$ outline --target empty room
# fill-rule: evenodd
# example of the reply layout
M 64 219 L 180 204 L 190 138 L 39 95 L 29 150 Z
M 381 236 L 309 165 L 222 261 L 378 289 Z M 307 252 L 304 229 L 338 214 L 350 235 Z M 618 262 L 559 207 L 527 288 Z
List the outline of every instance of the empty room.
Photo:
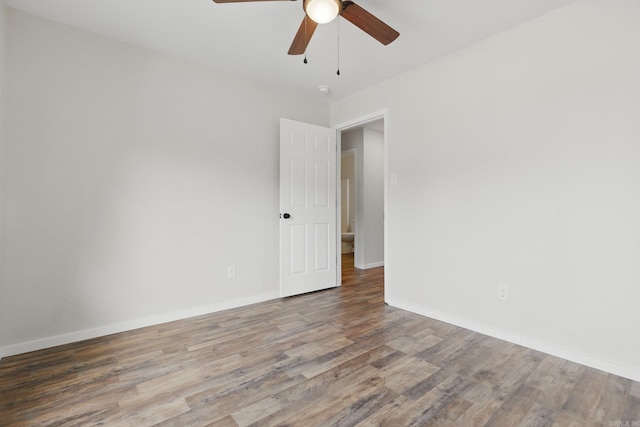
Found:
M 0 0 L 0 426 L 577 426 L 640 427 L 640 2 L 636 0 L 291 0 Z

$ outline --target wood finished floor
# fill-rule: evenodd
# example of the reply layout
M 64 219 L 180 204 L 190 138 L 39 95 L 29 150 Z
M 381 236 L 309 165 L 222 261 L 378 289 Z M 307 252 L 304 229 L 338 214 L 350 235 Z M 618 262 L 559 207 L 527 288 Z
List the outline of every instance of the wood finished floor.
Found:
M 0 426 L 80 425 L 134 426 L 329 426 L 340 425 L 387 426 L 602 426 L 619 427 L 640 425 L 640 384 L 522 347 L 383 305 L 383 269 L 354 270 L 352 257 L 345 258 L 344 287 L 265 303 L 6 358 L 0 361 Z

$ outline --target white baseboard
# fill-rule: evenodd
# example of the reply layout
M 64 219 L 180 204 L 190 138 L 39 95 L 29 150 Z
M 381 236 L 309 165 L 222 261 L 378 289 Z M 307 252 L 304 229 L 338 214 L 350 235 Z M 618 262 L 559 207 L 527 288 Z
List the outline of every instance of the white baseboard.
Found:
M 359 264 L 359 265 L 354 263 L 354 267 L 360 269 L 368 269 L 380 267 L 384 266 L 384 261 L 381 261 L 372 263 L 364 264 Z
M 279 298 L 279 294 L 275 292 L 236 300 L 169 313 L 109 325 L 83 330 L 68 333 L 0 347 L 0 358 L 29 352 L 89 339 L 95 338 L 112 334 L 160 324 L 164 323 L 198 316 L 266 301 Z
M 640 368 L 629 366 L 615 362 L 601 359 L 584 353 L 502 330 L 486 325 L 481 324 L 459 317 L 433 311 L 397 300 L 387 298 L 385 302 L 391 306 L 412 312 L 427 317 L 457 326 L 532 349 L 554 356 L 636 381 L 640 381 Z

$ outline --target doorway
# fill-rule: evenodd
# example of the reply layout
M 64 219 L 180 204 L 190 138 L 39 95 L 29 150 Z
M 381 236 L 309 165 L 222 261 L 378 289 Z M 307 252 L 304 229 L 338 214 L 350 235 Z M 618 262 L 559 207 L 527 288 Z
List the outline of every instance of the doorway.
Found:
M 339 234 L 338 235 L 339 270 L 342 274 L 339 284 L 351 283 L 354 276 L 371 274 L 374 270 L 381 275 L 385 265 L 386 249 L 386 224 L 387 188 L 386 176 L 387 164 L 386 158 L 387 148 L 385 129 L 385 111 L 337 127 L 339 146 L 339 168 L 338 177 L 341 182 L 338 213 Z
M 356 167 L 357 174 L 363 177 L 355 192 L 356 202 L 354 226 L 354 270 L 365 272 L 377 269 L 381 277 L 387 256 L 388 169 L 387 160 L 388 145 L 387 140 L 388 127 L 386 110 L 329 128 L 285 119 L 280 122 L 280 296 L 285 297 L 325 289 L 342 285 L 342 258 L 336 255 L 341 254 L 340 193 L 340 183 L 341 137 L 351 130 L 360 135 L 361 156 Z M 377 208 L 370 209 L 369 191 L 375 188 Z M 377 177 L 377 185 L 365 185 L 371 169 Z M 377 168 L 368 168 L 372 153 L 378 158 Z M 371 225 L 377 222 L 379 226 L 371 233 Z M 377 144 L 370 143 L 372 138 L 378 140 Z M 368 215 L 373 217 L 374 221 L 367 220 Z M 370 246 L 377 239 L 378 245 Z M 382 285 L 386 290 L 386 279 Z

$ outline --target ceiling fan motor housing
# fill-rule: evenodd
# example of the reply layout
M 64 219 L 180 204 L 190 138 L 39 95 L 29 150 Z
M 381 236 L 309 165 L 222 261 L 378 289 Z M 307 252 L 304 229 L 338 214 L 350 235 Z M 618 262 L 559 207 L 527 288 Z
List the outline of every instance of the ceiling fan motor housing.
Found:
M 306 14 L 315 22 L 319 24 L 323 24 L 331 22 L 336 17 L 341 14 L 343 6 L 341 0 L 303 0 L 303 8 Z

